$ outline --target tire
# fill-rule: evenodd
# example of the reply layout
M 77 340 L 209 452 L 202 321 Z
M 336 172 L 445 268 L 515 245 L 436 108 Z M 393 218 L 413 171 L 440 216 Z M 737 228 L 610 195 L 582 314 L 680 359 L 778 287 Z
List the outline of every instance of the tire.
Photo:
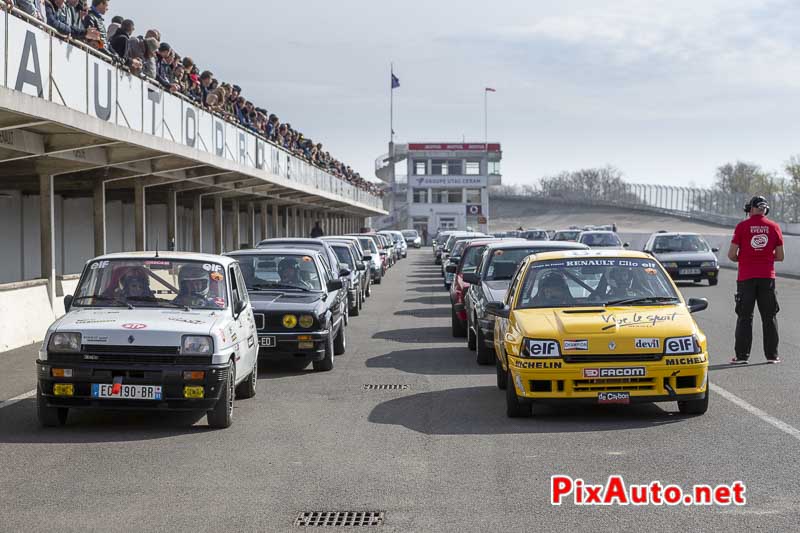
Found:
M 479 365 L 490 365 L 495 358 L 496 360 L 495 354 L 493 349 L 487 346 L 486 341 L 481 329 L 478 327 L 476 337 L 476 360 Z
M 334 355 L 339 356 L 345 354 L 346 350 L 346 326 L 343 324 L 340 328 L 340 330 L 334 340 Z
M 314 371 L 331 371 L 334 366 L 334 359 L 333 340 L 330 333 L 326 342 L 325 353 L 325 358 L 320 361 L 315 361 L 312 363 Z
M 511 373 L 507 373 L 506 388 L 506 413 L 508 418 L 521 418 L 530 417 L 532 414 L 532 405 L 529 403 L 521 403 L 517 396 Z
M 466 337 L 466 329 L 465 327 L 458 318 L 454 309 L 451 306 L 451 326 L 452 336 L 457 338 L 461 338 Z
M 506 390 L 508 382 L 507 381 L 507 372 L 503 368 L 501 363 L 499 359 L 496 359 L 495 362 L 496 366 L 497 384 L 498 389 L 502 390 Z
M 344 326 L 348 326 L 349 324 L 349 303 L 346 297 L 344 301 L 344 305 L 343 318 Z
M 360 316 L 361 302 L 361 294 L 360 290 L 359 290 L 356 295 L 356 299 L 354 307 L 350 310 L 350 316 L 356 317 L 355 316 Z
M 702 415 L 707 412 L 709 403 L 709 393 L 707 388 L 704 398 L 696 400 L 677 401 L 679 412 L 684 415 Z
M 374 280 L 374 284 L 379 285 L 382 283 L 382 275 L 380 275 Z
M 365 294 L 368 299 L 371 295 L 371 284 L 372 286 L 371 280 L 367 285 Z
M 714 278 L 716 279 L 710 279 L 708 280 L 709 286 L 716 286 L 718 283 L 718 279 Z
M 40 387 L 37 384 L 36 402 L 37 400 L 37 415 L 39 423 L 43 427 L 59 427 L 65 425 L 68 417 L 69 408 L 53 407 L 47 406 L 45 398 L 42 396 Z
M 469 321 L 468 319 L 467 328 L 467 346 L 469 350 L 474 351 L 476 350 L 477 343 L 476 340 L 476 336 L 473 330 L 470 325 Z
M 236 389 L 236 399 L 247 399 L 255 397 L 257 392 L 258 370 L 258 357 L 257 357 L 252 371 L 246 380 L 239 384 Z
M 235 364 L 232 360 L 228 368 L 226 381 L 224 383 L 222 392 L 217 403 L 212 410 L 207 412 L 207 419 L 209 427 L 216 429 L 224 429 L 230 427 L 233 421 L 233 403 L 235 395 L 235 375 L 236 371 Z

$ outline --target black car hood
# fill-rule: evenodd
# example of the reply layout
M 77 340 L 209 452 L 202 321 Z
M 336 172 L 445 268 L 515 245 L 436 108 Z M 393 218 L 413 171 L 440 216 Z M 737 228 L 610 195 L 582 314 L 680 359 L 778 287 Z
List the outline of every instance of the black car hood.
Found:
M 716 261 L 717 259 L 716 255 L 710 251 L 691 251 L 687 252 L 679 252 L 657 253 L 654 255 L 660 262 L 697 261 Z
M 296 293 L 268 291 L 270 292 L 259 292 L 251 291 L 249 294 L 252 305 L 255 310 L 279 311 L 300 310 L 312 310 L 318 305 L 322 298 L 322 293 L 308 293 L 300 292 Z
M 483 281 L 482 285 L 486 290 L 489 301 L 503 301 L 505 297 L 508 288 L 510 284 L 510 280 L 499 280 L 495 281 Z

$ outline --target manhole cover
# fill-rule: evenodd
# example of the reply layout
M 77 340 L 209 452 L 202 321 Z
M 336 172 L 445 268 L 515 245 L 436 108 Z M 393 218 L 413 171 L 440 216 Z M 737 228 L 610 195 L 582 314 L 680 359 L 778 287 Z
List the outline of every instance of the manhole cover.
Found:
M 379 526 L 383 524 L 384 516 L 384 512 L 336 512 L 300 512 L 295 522 L 295 526 L 302 527 L 322 527 L 326 526 L 337 527 L 366 526 Z
M 408 384 L 363 384 L 363 390 L 369 391 L 380 390 L 407 390 L 410 388 Z

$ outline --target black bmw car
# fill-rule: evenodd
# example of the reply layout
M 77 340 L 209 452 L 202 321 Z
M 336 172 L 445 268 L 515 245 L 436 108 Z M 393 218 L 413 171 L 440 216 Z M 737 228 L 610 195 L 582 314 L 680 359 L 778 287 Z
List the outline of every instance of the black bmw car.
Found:
M 493 346 L 494 330 L 494 317 L 485 312 L 486 304 L 490 302 L 503 301 L 511 279 L 522 260 L 529 255 L 546 251 L 590 249 L 586 245 L 569 242 L 547 241 L 506 241 L 488 244 L 484 250 L 476 272 L 463 274 L 463 280 L 470 285 L 464 300 L 467 316 L 467 329 L 468 347 L 477 351 L 477 362 L 483 365 L 492 363 L 495 359 Z
M 697 282 L 707 279 L 710 286 L 718 285 L 720 267 L 716 254 L 720 249 L 710 247 L 702 235 L 695 233 L 662 232 L 652 234 L 645 246 L 643 251 L 652 255 L 658 260 L 673 279 Z
M 338 293 L 343 289 L 342 280 L 331 278 L 319 252 L 310 249 L 270 247 L 266 249 L 255 249 L 232 252 L 226 255 L 236 258 L 239 262 L 254 312 L 259 344 L 259 358 L 263 360 L 291 360 L 311 362 L 316 371 L 332 370 L 334 363 L 334 355 L 342 355 L 346 349 L 346 328 L 345 324 L 346 300 L 342 300 Z

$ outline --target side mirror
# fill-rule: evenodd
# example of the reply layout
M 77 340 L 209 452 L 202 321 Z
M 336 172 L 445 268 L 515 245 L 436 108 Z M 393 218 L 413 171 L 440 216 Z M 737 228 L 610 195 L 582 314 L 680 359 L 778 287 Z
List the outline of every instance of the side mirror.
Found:
M 343 289 L 343 282 L 340 280 L 332 280 L 327 282 L 327 291 L 332 292 Z
M 480 275 L 476 273 L 464 273 L 462 276 L 463 281 L 471 285 L 480 285 L 481 283 Z
M 449 262 L 452 263 L 456 264 L 460 262 L 461 258 L 460 256 L 450 256 L 449 258 Z
M 68 294 L 64 296 L 63 300 L 65 311 L 65 312 L 69 312 L 70 309 L 73 301 L 73 295 L 69 294 Z
M 718 247 L 712 247 L 711 250 L 713 253 L 718 253 L 720 250 L 720 248 Z
M 626 242 L 623 244 L 623 248 L 628 248 L 630 247 L 630 243 L 628 242 Z
M 242 300 L 238 300 L 234 306 L 233 313 L 234 311 L 234 316 L 237 317 L 244 311 L 246 307 L 246 303 Z
M 364 271 L 366 270 L 366 266 L 363 262 L 359 262 L 357 265 L 357 270 L 360 271 Z
M 366 255 L 362 257 L 363 261 L 371 262 L 373 258 L 372 257 L 371 255 Z
M 454 264 L 448 264 L 445 268 L 446 273 L 453 274 L 457 273 L 458 267 L 458 265 Z
M 708 300 L 705 298 L 690 298 L 688 301 L 688 308 L 690 313 L 694 313 L 702 311 L 708 308 L 709 304 Z
M 490 315 L 501 318 L 508 318 L 510 314 L 510 310 L 507 308 L 503 302 L 490 302 L 486 304 L 485 311 L 488 315 Z
M 342 277 L 346 277 L 351 275 L 351 271 L 350 270 L 346 268 L 343 268 L 339 270 L 339 276 Z

